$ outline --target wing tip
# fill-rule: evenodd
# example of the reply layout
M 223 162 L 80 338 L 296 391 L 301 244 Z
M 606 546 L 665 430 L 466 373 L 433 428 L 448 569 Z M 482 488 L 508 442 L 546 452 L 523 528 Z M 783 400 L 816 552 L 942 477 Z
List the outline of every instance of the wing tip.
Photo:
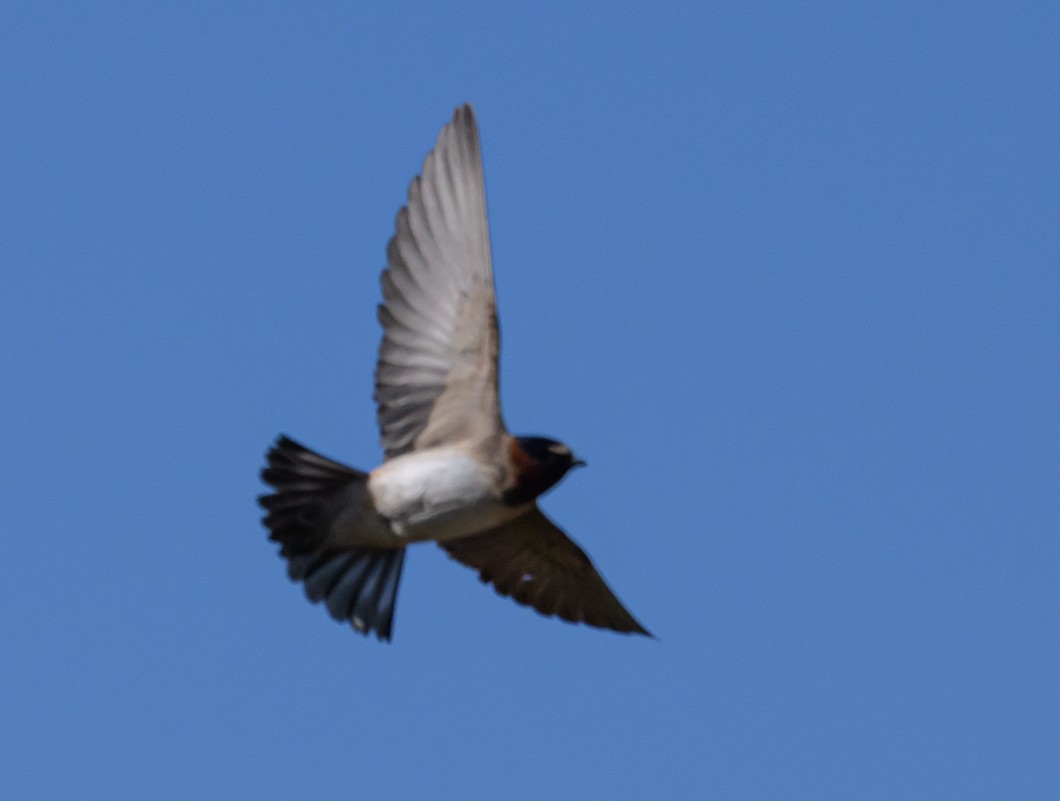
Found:
M 633 627 L 622 633 L 633 635 L 632 634 L 642 635 L 653 641 L 661 642 L 657 636 L 634 619 L 632 621 Z
M 459 151 L 463 151 L 460 158 L 468 161 L 472 165 L 481 165 L 481 148 L 476 115 L 472 104 L 468 102 L 457 107 L 454 111 L 450 122 L 444 126 L 438 137 L 435 149 L 441 149 L 447 140 L 453 141 Z
M 455 123 L 465 124 L 469 123 L 474 125 L 476 121 L 476 115 L 473 105 L 469 102 L 465 102 L 455 108 L 452 120 Z
M 637 621 L 623 605 L 621 609 L 622 616 L 618 619 L 613 618 L 608 620 L 598 618 L 592 619 L 587 615 L 577 620 L 572 620 L 558 616 L 571 624 L 581 624 L 593 628 L 610 631 L 624 635 L 641 635 L 653 640 L 658 640 L 658 637 Z

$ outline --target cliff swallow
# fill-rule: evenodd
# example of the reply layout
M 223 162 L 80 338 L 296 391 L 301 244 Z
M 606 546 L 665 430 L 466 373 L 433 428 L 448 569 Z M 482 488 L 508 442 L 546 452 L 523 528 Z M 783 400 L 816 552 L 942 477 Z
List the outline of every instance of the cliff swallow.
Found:
M 260 498 L 271 540 L 278 542 L 292 580 L 301 581 L 311 602 L 324 602 L 331 616 L 365 634 L 374 631 L 380 640 L 389 640 L 406 546 L 419 541 L 435 541 L 453 558 L 478 571 L 481 580 L 542 614 L 626 633 L 649 634 L 620 603 L 583 551 L 537 507 L 536 499 L 582 463 L 565 444 L 548 438 L 509 435 L 503 422 L 498 393 L 499 339 L 479 137 L 472 107 L 458 107 L 408 189 L 408 205 L 399 211 L 381 279 L 384 302 L 377 309 L 383 333 L 375 374 L 375 403 L 385 457 L 382 465 L 367 474 L 317 454 L 282 435 L 269 451 L 261 478 L 276 491 Z

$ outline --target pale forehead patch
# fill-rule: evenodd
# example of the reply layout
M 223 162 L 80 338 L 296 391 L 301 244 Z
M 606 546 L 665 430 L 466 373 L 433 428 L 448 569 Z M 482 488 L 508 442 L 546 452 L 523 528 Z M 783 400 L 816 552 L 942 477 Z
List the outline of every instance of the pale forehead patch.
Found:
M 567 446 L 561 443 L 553 443 L 548 446 L 549 452 L 559 455 L 569 455 L 571 452 Z

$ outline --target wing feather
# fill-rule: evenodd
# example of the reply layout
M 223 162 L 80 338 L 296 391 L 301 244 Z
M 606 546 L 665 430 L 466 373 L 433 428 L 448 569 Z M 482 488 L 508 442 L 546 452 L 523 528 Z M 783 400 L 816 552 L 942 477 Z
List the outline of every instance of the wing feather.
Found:
M 497 357 L 499 345 L 479 137 L 473 111 L 468 104 L 457 109 L 451 122 L 444 127 L 419 176 L 410 183 L 407 205 L 397 215 L 394 235 L 387 248 L 388 264 L 381 277 L 384 301 L 378 314 L 384 333 L 376 371 L 376 397 L 381 438 L 387 457 L 457 439 L 485 438 L 503 431 L 497 388 Z
M 482 582 L 491 583 L 498 592 L 545 615 L 626 633 L 650 634 L 625 608 L 597 571 L 584 551 L 536 507 L 526 514 L 487 532 L 439 543 L 453 558 L 478 571 Z

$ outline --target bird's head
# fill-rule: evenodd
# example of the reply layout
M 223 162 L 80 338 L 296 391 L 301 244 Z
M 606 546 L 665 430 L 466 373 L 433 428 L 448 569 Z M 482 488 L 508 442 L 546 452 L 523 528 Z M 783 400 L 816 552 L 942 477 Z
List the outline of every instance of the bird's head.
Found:
M 558 483 L 569 470 L 578 466 L 585 466 L 585 462 L 575 457 L 570 448 L 562 442 L 539 436 L 512 437 L 509 446 L 509 454 L 514 470 L 514 481 L 515 485 L 509 494 L 509 502 L 522 503 L 534 499 Z

